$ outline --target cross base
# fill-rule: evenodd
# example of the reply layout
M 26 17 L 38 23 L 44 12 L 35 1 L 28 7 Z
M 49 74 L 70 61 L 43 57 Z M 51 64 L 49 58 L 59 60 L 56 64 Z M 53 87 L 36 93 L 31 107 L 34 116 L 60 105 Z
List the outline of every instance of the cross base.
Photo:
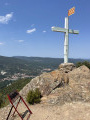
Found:
M 61 64 L 60 64 L 58 68 L 59 68 L 59 70 L 64 72 L 67 73 L 71 71 L 76 68 L 74 64 L 72 63 L 63 63 Z

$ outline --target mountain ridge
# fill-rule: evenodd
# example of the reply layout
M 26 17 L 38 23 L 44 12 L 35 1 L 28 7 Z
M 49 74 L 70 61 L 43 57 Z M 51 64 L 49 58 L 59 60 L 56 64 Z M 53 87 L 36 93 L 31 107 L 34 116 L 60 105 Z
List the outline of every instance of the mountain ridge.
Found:
M 34 57 L 18 56 L 8 57 L 4 56 L 0 56 L 0 80 L 3 80 L 1 79 L 6 78 L 18 73 L 23 74 L 29 75 L 32 76 L 32 75 L 35 76 L 42 74 L 41 73 L 46 71 L 46 73 L 48 69 L 54 70 L 55 69 L 59 66 L 59 64 L 63 63 L 63 58 L 56 58 L 40 57 Z M 86 60 L 84 59 L 69 59 L 69 62 L 76 64 L 77 62 L 81 61 L 81 62 Z M 90 61 L 89 59 L 88 61 Z

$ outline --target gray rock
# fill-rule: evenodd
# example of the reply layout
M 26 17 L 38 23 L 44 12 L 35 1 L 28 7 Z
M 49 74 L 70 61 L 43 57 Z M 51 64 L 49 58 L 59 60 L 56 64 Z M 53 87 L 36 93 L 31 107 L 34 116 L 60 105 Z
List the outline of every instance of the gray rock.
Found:
M 31 80 L 31 82 L 26 85 L 20 92 L 21 95 L 26 96 L 28 95 L 26 94 L 30 91 L 28 90 L 35 90 L 36 88 L 40 88 L 39 89 L 41 92 L 42 96 L 47 95 L 49 95 L 52 91 L 52 90 L 56 89 L 56 88 L 61 86 L 65 84 L 68 84 L 69 80 L 68 76 L 66 75 L 68 74 L 63 73 L 58 70 L 54 70 L 56 71 L 53 71 L 49 73 L 44 73 L 37 77 Z
M 75 68 L 75 65 L 71 63 L 67 64 L 61 64 L 59 69 L 53 71 L 48 73 L 44 73 L 39 76 L 35 78 L 23 88 L 20 92 L 22 96 L 26 97 L 28 92 L 33 89 L 34 90 L 35 88 L 39 88 L 41 92 L 42 96 L 45 96 L 42 99 L 42 104 L 44 102 L 51 104 L 57 104 L 61 105 L 65 103 L 66 102 L 79 101 L 90 102 L 90 71 L 86 66 L 82 66 L 78 68 Z M 67 73 L 64 72 L 68 71 L 67 72 Z
M 61 105 L 65 103 L 65 102 L 80 101 L 86 102 L 90 102 L 90 71 L 86 66 L 82 66 L 80 67 L 75 69 L 68 73 L 69 80 L 69 84 L 60 88 L 57 88 L 51 92 L 47 98 L 46 102 L 52 104 L 57 104 Z
M 66 73 L 70 72 L 71 71 L 76 68 L 74 64 L 72 63 L 62 63 L 64 64 L 60 64 L 58 69 L 61 71 L 62 71 Z

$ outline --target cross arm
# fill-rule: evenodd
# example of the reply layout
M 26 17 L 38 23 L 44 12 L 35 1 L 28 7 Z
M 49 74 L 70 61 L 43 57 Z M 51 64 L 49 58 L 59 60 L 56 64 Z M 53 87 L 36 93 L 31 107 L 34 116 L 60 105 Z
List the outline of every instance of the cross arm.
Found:
M 67 29 L 65 28 L 55 27 L 50 28 L 52 29 L 52 31 L 58 32 L 62 32 L 66 33 Z M 69 33 L 74 34 L 79 34 L 79 32 L 80 31 L 76 30 L 69 29 Z
M 74 34 L 79 34 L 79 31 L 77 30 L 73 30 L 69 29 L 69 33 Z
M 66 29 L 58 27 L 51 27 L 52 31 L 59 32 L 66 32 Z

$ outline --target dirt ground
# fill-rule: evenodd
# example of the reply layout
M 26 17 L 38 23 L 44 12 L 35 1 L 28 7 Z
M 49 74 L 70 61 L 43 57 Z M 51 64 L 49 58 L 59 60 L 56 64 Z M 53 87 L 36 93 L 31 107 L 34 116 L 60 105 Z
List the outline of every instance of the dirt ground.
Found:
M 29 105 L 29 107 L 31 110 L 33 114 L 31 115 L 29 120 L 90 120 L 90 103 L 86 103 L 78 102 L 77 103 L 73 102 L 74 103 L 67 103 L 61 106 L 53 105 L 55 106 L 45 104 Z M 10 108 L 10 104 L 9 106 L 2 109 L 0 109 L 0 120 L 6 120 L 6 118 Z M 27 109 L 26 108 L 21 102 L 19 107 L 18 108 L 18 112 L 19 110 L 20 114 L 24 113 Z M 16 113 L 15 112 L 15 116 L 14 117 L 10 116 L 9 120 L 21 120 L 21 117 L 20 119 Z M 26 120 L 27 114 L 26 117 L 23 119 Z

